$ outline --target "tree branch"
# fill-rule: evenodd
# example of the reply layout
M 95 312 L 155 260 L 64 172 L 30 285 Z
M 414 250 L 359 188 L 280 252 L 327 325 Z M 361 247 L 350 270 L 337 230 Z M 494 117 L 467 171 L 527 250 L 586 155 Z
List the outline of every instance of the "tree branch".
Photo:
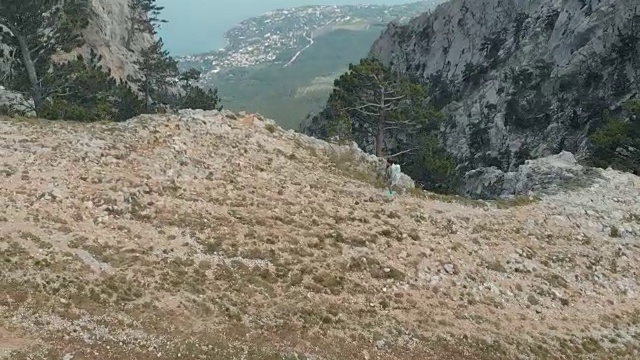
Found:
M 390 156 L 384 157 L 387 159 L 393 158 L 403 154 L 411 152 L 418 149 L 417 147 L 413 147 L 415 148 L 408 149 L 397 153 Z
M 387 123 L 394 125 L 407 125 L 417 123 L 414 121 L 408 120 L 398 121 L 388 120 Z
M 44 42 L 34 48 L 30 50 L 30 52 L 32 55 L 33 56 L 35 55 L 37 59 L 38 57 L 39 59 L 40 53 L 36 53 L 39 51 L 43 49 L 46 45 L 46 43 Z M 34 54 L 35 52 L 36 54 Z
M 401 95 L 399 96 L 389 97 L 385 97 L 386 100 L 392 101 L 404 99 L 407 96 L 405 95 Z M 385 94 L 394 94 L 398 92 L 398 90 L 392 89 L 388 90 L 383 90 L 382 93 Z
M 383 106 L 382 107 L 383 109 L 388 111 L 392 110 L 396 110 L 398 108 L 397 104 L 393 103 L 387 103 Z
M 381 114 L 379 113 L 375 113 L 369 112 L 365 110 L 361 109 L 353 109 L 356 111 L 360 112 L 362 114 L 374 116 L 378 116 Z
M 372 107 L 379 108 L 385 106 L 375 103 L 365 103 L 365 104 L 358 106 L 353 107 L 345 108 L 345 110 L 356 110 L 363 109 L 368 107 Z
M 17 32 L 14 26 L 7 21 L 7 20 L 0 17 L 0 25 L 4 26 L 5 27 L 11 32 L 12 36 L 16 37 Z
M 55 86 L 53 86 L 48 89 L 44 90 L 43 88 L 43 92 L 44 98 L 46 98 L 54 95 L 59 96 L 67 96 L 71 94 L 69 89 L 71 86 L 74 80 L 70 80 L 62 84 Z M 66 90 L 63 94 L 62 90 Z

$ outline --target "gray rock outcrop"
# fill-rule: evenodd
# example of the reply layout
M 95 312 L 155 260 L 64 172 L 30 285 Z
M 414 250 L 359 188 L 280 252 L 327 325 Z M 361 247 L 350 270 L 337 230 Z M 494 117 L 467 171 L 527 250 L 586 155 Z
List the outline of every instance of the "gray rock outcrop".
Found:
M 527 159 L 549 156 L 564 150 L 572 152 L 579 160 L 589 154 L 588 133 L 601 121 L 605 110 L 616 111 L 622 102 L 640 94 L 640 37 L 634 29 L 640 28 L 637 0 L 485 0 L 481 1 L 451 0 L 403 25 L 391 23 L 373 46 L 370 54 L 397 71 L 414 75 L 429 81 L 434 89 L 434 99 L 451 118 L 442 129 L 442 140 L 447 150 L 456 157 L 465 171 L 493 166 L 503 172 L 513 171 Z
M 360 171 L 375 171 L 380 178 L 385 178 L 386 162 L 385 158 L 380 158 L 370 153 L 363 151 L 356 142 L 352 142 L 348 145 L 343 145 L 335 144 L 299 133 L 289 129 L 288 133 L 301 140 L 318 150 L 339 156 L 343 156 L 348 155 L 351 159 L 353 167 Z M 415 182 L 411 177 L 401 171 L 396 181 L 393 186 L 394 190 L 403 193 L 410 189 L 416 188 Z
M 505 197 L 528 195 L 551 195 L 572 187 L 588 185 L 598 177 L 597 170 L 579 165 L 572 153 L 564 151 L 558 154 L 533 160 L 528 160 L 515 171 L 509 172 L 504 172 L 494 167 L 487 167 L 473 170 L 466 173 L 464 179 L 464 184 L 461 193 L 471 197 L 485 199 L 493 199 Z
M 35 115 L 33 103 L 31 100 L 28 100 L 21 94 L 7 89 L 0 85 L 0 110 L 8 115 L 18 115 L 31 116 Z

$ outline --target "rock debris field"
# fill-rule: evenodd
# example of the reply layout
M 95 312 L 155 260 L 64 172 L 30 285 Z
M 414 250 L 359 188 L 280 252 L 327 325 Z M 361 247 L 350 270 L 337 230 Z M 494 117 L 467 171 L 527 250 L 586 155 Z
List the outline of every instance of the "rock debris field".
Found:
M 360 155 L 282 129 L 256 115 L 187 111 L 177 115 L 142 116 L 119 124 L 88 124 L 0 118 L 0 358 L 15 359 L 611 359 L 640 359 L 640 177 L 611 170 L 598 170 L 599 178 L 586 188 L 572 188 L 553 196 L 482 202 L 412 190 L 389 200 L 374 173 Z

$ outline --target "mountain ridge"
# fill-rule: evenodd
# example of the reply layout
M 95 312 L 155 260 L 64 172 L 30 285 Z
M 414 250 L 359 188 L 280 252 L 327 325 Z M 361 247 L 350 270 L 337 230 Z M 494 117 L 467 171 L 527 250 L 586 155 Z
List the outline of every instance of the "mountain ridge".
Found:
M 251 112 L 183 110 L 176 113 L 140 115 L 122 122 L 57 121 L 0 117 L 0 359 L 179 359 L 393 360 L 639 359 L 640 350 L 640 177 L 631 173 L 576 165 L 571 153 L 525 161 L 516 171 L 490 171 L 498 183 L 488 184 L 483 173 L 475 181 L 480 192 L 493 186 L 497 189 L 535 190 L 512 198 L 486 201 L 432 193 L 412 187 L 391 195 L 384 180 L 385 161 L 356 147 L 317 139 L 280 127 L 276 121 Z M 419 18 L 407 28 L 394 23 L 376 46 L 387 52 L 389 65 L 417 72 L 430 59 L 419 46 L 442 45 L 430 29 L 430 15 Z M 485 63 L 465 65 L 468 82 L 461 91 L 472 94 L 497 77 L 491 71 L 476 73 Z M 552 181 L 558 167 L 570 180 L 560 186 Z M 575 4 L 570 1 L 536 0 L 548 4 Z M 527 34 L 537 36 L 541 29 L 534 25 Z M 524 73 L 522 83 L 534 86 Z M 298 60 L 285 69 L 296 70 Z M 524 4 L 524 0 L 499 4 Z
M 417 76 L 432 86 L 435 100 L 450 118 L 441 132 L 443 147 L 457 158 L 462 172 L 493 167 L 504 172 L 512 171 L 529 159 L 546 156 L 565 150 L 574 153 L 579 160 L 588 159 L 592 154 L 590 136 L 602 127 L 608 113 L 619 115 L 625 114 L 621 104 L 630 99 L 637 99 L 640 92 L 640 63 L 636 60 L 640 54 L 640 38 L 635 30 L 640 26 L 637 3 L 629 0 L 588 2 L 580 0 L 557 1 L 553 0 L 519 1 L 490 0 L 479 2 L 453 0 L 440 5 L 431 13 L 414 18 L 406 25 L 391 23 L 371 48 L 370 54 L 396 71 Z M 632 147 L 621 147 L 622 152 L 640 156 Z

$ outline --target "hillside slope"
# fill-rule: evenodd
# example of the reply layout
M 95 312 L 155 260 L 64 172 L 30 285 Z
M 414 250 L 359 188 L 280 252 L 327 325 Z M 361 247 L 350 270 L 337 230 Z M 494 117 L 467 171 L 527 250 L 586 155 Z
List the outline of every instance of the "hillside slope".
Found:
M 598 169 L 601 178 L 590 187 L 534 200 L 520 199 L 500 203 L 455 201 L 426 194 L 402 195 L 390 201 L 360 164 L 367 163 L 341 148 L 333 152 L 328 144 L 280 129 L 254 116 L 186 111 L 180 115 L 144 116 L 119 124 L 88 124 L 0 119 L 0 356 L 18 359 L 105 359 L 511 359 L 528 354 L 537 358 L 639 358 L 640 306 L 638 299 L 640 259 L 640 177 Z
M 566 149 L 582 159 L 589 155 L 588 135 L 603 124 L 606 112 L 619 110 L 622 102 L 638 96 L 640 88 L 640 10 L 636 0 L 568 1 L 546 0 L 486 0 L 482 1 L 452 0 L 412 20 L 407 25 L 391 24 L 372 47 L 371 54 L 396 70 L 413 74 L 430 81 L 435 90 L 435 99 L 452 118 L 443 131 L 443 139 L 448 151 L 455 155 L 466 170 L 494 166 L 504 171 L 513 171 L 526 159 L 546 156 Z M 621 149 L 627 153 L 635 150 Z

